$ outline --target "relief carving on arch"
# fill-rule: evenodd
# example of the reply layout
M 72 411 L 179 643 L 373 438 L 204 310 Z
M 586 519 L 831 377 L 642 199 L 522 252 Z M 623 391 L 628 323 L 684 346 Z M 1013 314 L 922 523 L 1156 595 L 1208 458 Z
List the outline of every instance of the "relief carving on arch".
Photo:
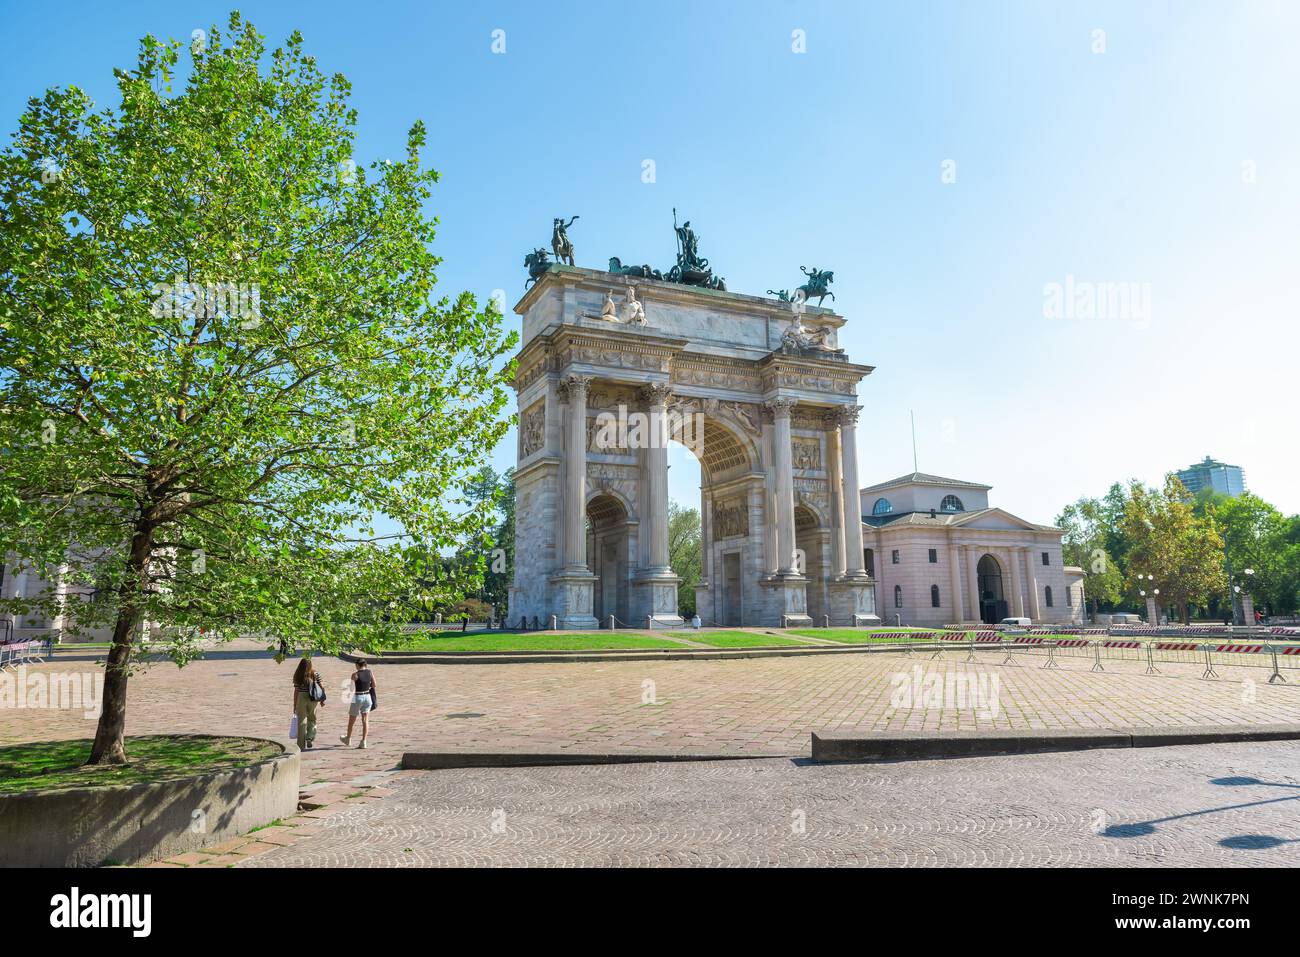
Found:
M 541 450 L 544 445 L 545 437 L 545 400 L 539 400 L 521 414 L 519 431 L 520 439 L 520 459 L 525 458 Z
M 792 440 L 792 463 L 794 469 L 815 471 L 822 469 L 820 440 L 813 438 L 796 436 Z
M 722 539 L 749 536 L 749 516 L 747 503 L 744 497 L 725 501 L 714 502 L 712 525 L 714 539 Z

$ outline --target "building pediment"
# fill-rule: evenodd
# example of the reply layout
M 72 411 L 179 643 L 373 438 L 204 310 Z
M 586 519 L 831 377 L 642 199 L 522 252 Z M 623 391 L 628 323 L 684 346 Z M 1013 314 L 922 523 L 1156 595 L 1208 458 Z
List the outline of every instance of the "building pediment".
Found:
M 1053 527 L 1035 524 L 1002 509 L 994 507 L 970 513 L 955 515 L 950 523 L 951 527 L 960 527 L 968 529 L 1046 531 L 1057 531 Z

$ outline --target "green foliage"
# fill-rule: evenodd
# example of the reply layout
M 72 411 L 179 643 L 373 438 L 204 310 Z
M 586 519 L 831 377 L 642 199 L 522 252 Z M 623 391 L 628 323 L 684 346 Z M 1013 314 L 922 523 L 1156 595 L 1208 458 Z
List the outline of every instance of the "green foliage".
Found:
M 104 719 L 120 745 L 126 674 L 142 621 L 154 623 L 180 663 L 192 654 L 198 627 L 264 634 L 296 646 L 336 648 L 345 621 L 349 643 L 376 648 L 410 612 L 411 569 L 441 550 L 484 542 L 492 504 L 476 497 L 474 467 L 509 427 L 503 417 L 513 341 L 490 301 L 482 311 L 469 293 L 435 300 L 434 222 L 424 212 L 439 174 L 422 164 L 423 123 L 410 127 L 405 156 L 364 166 L 353 161 L 356 116 L 344 76 L 322 74 L 297 33 L 268 56 L 261 35 L 233 13 L 227 37 L 214 28 L 179 94 L 170 89 L 182 44 L 144 38 L 135 67 L 116 71 L 121 106 L 97 111 L 79 88 L 53 89 L 30 101 L 0 165 L 0 546 L 50 579 L 66 563 L 66 577 L 102 600 L 70 603 L 69 629 L 113 625 Z M 441 580 L 415 604 L 459 598 L 459 582 Z M 387 518 L 401 535 L 382 537 L 375 529 Z
M 1251 588 L 1255 602 L 1273 613 L 1293 613 L 1300 604 L 1300 516 L 1284 516 L 1278 509 L 1249 492 L 1234 498 L 1208 488 L 1191 497 L 1182 489 L 1179 500 L 1187 506 L 1192 524 L 1202 529 L 1212 523 L 1225 544 L 1215 560 L 1222 566 L 1231 561 L 1235 584 Z M 1135 543 L 1124 517 L 1136 493 L 1142 500 L 1141 509 L 1150 509 L 1152 496 L 1166 498 L 1170 489 L 1157 493 L 1130 481 L 1127 487 L 1115 483 L 1104 498 L 1082 498 L 1064 509 L 1055 522 L 1064 530 L 1063 545 L 1066 563 L 1081 565 L 1086 571 L 1085 589 L 1094 613 L 1125 607 L 1142 609 L 1143 603 L 1134 576 L 1140 573 L 1161 576 L 1161 571 L 1129 564 Z M 1216 577 L 1194 603 L 1210 614 L 1228 606 L 1227 579 Z M 1161 602 L 1167 597 L 1165 585 L 1155 582 L 1151 587 L 1161 587 Z M 1251 568 L 1255 575 L 1245 576 L 1245 568 Z
M 1123 597 L 1123 572 L 1118 562 L 1113 559 L 1107 547 L 1127 551 L 1127 546 L 1117 544 L 1113 538 L 1115 530 L 1108 522 L 1109 507 L 1106 501 L 1093 498 L 1081 498 L 1074 503 L 1066 506 L 1056 520 L 1056 525 L 1063 529 L 1063 555 L 1065 564 L 1082 567 L 1085 573 L 1084 592 L 1091 604 L 1094 615 L 1104 607 L 1107 612 L 1113 610 Z
M 1287 518 L 1273 506 L 1250 492 L 1235 498 L 1220 495 L 1204 500 L 1204 511 L 1221 527 L 1228 557 L 1232 564 L 1236 583 L 1250 588 L 1256 605 L 1266 605 L 1275 612 L 1292 612 L 1297 606 L 1297 590 L 1300 585 L 1300 546 L 1292 538 L 1298 520 Z M 1244 573 L 1249 568 L 1254 574 L 1249 576 Z
M 678 587 L 678 613 L 688 619 L 694 616 L 696 609 L 695 587 L 699 584 L 702 572 L 701 520 L 698 509 L 684 507 L 675 502 L 669 502 L 668 539 L 670 565 L 681 581 Z
M 1223 540 L 1213 517 L 1196 515 L 1186 489 L 1176 476 L 1169 474 L 1162 492 L 1149 489 L 1136 482 L 1132 483 L 1120 526 L 1130 545 L 1128 570 L 1130 581 L 1137 575 L 1154 575 L 1149 587 L 1160 589 L 1159 604 L 1181 609 L 1184 622 L 1189 620 L 1189 605 L 1205 605 L 1214 596 L 1223 594 L 1227 586 L 1223 563 Z

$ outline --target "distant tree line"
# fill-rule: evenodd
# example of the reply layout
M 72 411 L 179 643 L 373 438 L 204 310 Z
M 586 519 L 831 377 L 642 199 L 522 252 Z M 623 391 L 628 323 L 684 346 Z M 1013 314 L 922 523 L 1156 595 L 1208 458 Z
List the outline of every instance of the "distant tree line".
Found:
M 1084 497 L 1065 507 L 1055 522 L 1064 532 L 1064 560 L 1085 570 L 1085 592 L 1092 613 L 1145 609 L 1145 595 L 1159 589 L 1158 604 L 1188 622 L 1193 617 L 1224 619 L 1232 616 L 1232 585 L 1249 589 L 1256 607 L 1267 614 L 1293 614 L 1300 605 L 1300 515 L 1287 515 L 1250 492 L 1234 498 L 1207 488 L 1192 496 L 1178 478 L 1171 473 L 1160 490 L 1133 481 L 1113 484 L 1102 498 Z

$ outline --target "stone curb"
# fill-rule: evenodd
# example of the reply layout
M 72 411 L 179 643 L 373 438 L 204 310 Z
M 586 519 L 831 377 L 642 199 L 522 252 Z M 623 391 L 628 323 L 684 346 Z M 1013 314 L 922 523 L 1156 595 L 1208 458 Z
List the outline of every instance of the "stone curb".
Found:
M 1300 740 L 1300 723 L 1249 727 L 1192 727 L 1184 729 L 1134 729 L 989 731 L 938 735 L 922 732 L 879 732 L 866 736 L 849 732 L 813 732 L 811 749 L 813 762 L 855 762 L 1038 753 L 1108 748 L 1148 747 L 1258 741 Z
M 672 763 L 735 760 L 755 760 L 788 757 L 780 754 L 715 754 L 599 752 L 560 751 L 553 752 L 516 750 L 496 752 L 406 752 L 403 756 L 401 766 L 403 770 L 435 770 L 481 768 L 521 768 L 559 766 L 612 765 L 650 763 Z
M 399 653 L 400 657 L 392 656 L 363 656 L 372 664 L 495 664 L 599 662 L 624 661 L 737 660 L 801 655 L 898 652 L 900 645 L 873 643 L 858 645 L 769 646 L 740 649 L 674 649 L 625 651 L 616 649 L 579 652 L 567 651 L 518 653 L 514 652 L 444 652 L 439 654 Z M 360 656 L 350 653 L 340 653 L 337 657 L 353 663 Z M 968 644 L 953 645 L 945 650 L 968 650 Z

